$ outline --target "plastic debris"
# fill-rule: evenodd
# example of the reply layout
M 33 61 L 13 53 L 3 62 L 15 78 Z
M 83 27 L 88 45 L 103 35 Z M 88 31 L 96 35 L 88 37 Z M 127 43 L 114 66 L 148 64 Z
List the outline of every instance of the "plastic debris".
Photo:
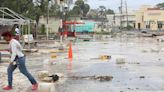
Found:
M 152 52 L 157 52 L 158 54 L 159 50 L 160 49 L 155 48 L 152 48 L 151 51 Z
M 58 81 L 60 77 L 61 79 L 63 77 L 63 74 L 59 73 L 53 74 L 51 74 L 47 71 L 39 71 L 38 73 L 38 77 L 40 81 L 45 82 L 49 82 L 49 83 Z
M 142 50 L 143 54 L 144 53 L 150 52 L 147 50 Z
M 52 59 L 57 58 L 57 55 L 55 54 L 51 54 L 51 58 L 54 58 Z
M 46 80 L 44 78 L 49 76 L 49 72 L 47 71 L 39 71 L 38 74 L 38 78 L 41 80 Z
M 68 78 L 72 78 L 76 80 L 81 79 L 89 79 L 93 80 L 106 81 L 111 81 L 113 78 L 113 76 L 97 76 L 93 75 L 95 76 L 73 76 Z
M 141 76 L 138 78 L 143 79 L 145 78 L 145 76 Z
M 99 58 L 102 60 L 107 60 L 111 59 L 111 56 L 107 55 L 101 55 Z
M 116 60 L 116 64 L 125 64 L 126 62 L 125 63 L 125 58 L 117 58 Z

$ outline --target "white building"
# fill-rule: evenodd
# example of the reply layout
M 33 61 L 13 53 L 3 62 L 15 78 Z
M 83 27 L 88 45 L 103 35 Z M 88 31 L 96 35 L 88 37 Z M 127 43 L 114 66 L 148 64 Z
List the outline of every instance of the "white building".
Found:
M 117 14 L 113 14 L 107 15 L 107 19 L 108 19 L 110 25 L 113 26 L 118 27 L 122 26 L 123 27 L 127 27 L 127 25 L 129 25 L 135 28 L 135 13 L 131 13 L 125 14 L 126 13 L 121 14 L 115 13 Z

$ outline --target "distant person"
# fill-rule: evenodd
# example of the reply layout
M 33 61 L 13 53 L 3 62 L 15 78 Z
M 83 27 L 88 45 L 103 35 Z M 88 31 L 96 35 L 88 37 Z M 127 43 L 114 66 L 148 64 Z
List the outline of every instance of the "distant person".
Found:
M 19 27 L 17 26 L 15 29 L 15 40 L 16 38 L 19 42 L 21 34 L 20 31 Z
M 15 29 L 15 33 L 16 35 L 20 35 L 20 31 L 18 25 Z
M 59 27 L 58 30 L 59 35 L 62 35 L 63 29 Z
M 37 82 L 36 81 L 33 77 L 27 70 L 27 69 L 25 65 L 25 56 L 22 51 L 22 47 L 18 41 L 14 39 L 13 38 L 11 33 L 7 31 L 7 32 L 2 33 L 2 35 L 7 42 L 9 42 L 9 51 L 11 54 L 11 58 L 10 63 L 7 70 L 8 78 L 8 86 L 4 87 L 3 90 L 11 90 L 12 88 L 13 72 L 13 71 L 18 67 L 21 73 L 23 74 L 28 78 L 32 85 L 32 89 L 31 87 L 32 90 L 37 90 L 38 86 Z

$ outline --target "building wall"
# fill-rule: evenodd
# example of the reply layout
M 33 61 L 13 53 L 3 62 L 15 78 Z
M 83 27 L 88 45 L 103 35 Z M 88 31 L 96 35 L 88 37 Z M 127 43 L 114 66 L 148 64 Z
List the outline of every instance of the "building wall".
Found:
M 145 17 L 144 21 L 145 21 L 146 24 L 144 25 L 150 25 L 150 30 L 158 30 L 159 28 L 158 27 L 162 22 L 162 28 L 164 31 L 164 10 L 147 10 L 144 15 Z
M 135 15 L 136 15 L 135 21 L 136 20 L 135 24 L 135 28 L 138 29 L 142 29 L 144 26 L 144 12 L 140 11 L 137 11 Z
M 128 14 L 128 16 L 127 15 L 123 15 L 122 20 L 122 26 L 125 27 L 128 25 L 132 26 L 133 27 L 134 27 L 135 19 L 135 15 L 133 14 Z M 128 17 L 128 19 L 126 18 Z M 128 21 L 128 22 L 127 23 L 127 21 Z
M 135 20 L 136 18 L 136 24 L 135 22 L 136 26 L 136 29 L 145 29 L 154 30 L 158 30 L 160 29 L 160 30 L 164 30 L 164 10 L 156 9 L 158 8 L 152 8 L 154 7 L 147 5 L 142 6 L 139 10 L 136 11 L 136 16 Z M 162 27 L 161 29 L 159 27 L 159 26 L 163 26 Z M 139 26 L 140 24 L 140 28 Z
M 54 33 L 58 32 L 58 29 L 60 25 L 60 19 L 53 17 L 49 17 L 48 27 L 49 31 L 49 33 Z M 42 24 L 46 25 L 44 26 L 47 27 L 47 18 L 45 17 L 40 17 L 40 22 L 38 23 Z
M 133 27 L 134 27 L 135 19 L 135 14 L 133 13 L 129 13 L 128 15 L 124 14 L 120 15 L 122 14 L 115 14 L 107 15 L 107 18 L 109 22 L 109 24 L 119 27 L 120 27 L 120 22 L 121 20 L 122 26 L 123 27 L 127 27 L 127 15 L 128 17 L 128 25 L 132 26 Z M 121 18 L 122 19 L 120 19 L 120 18 Z

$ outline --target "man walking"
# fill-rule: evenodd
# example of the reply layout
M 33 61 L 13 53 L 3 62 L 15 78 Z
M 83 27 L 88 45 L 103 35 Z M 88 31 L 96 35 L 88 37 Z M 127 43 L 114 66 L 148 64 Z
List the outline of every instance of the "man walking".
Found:
M 32 85 L 32 89 L 31 87 L 32 90 L 37 90 L 38 86 L 37 82 L 36 81 L 33 77 L 27 70 L 26 66 L 25 65 L 25 57 L 22 51 L 22 47 L 18 41 L 13 38 L 12 39 L 12 35 L 11 33 L 7 31 L 7 32 L 2 33 L 2 35 L 7 42 L 9 42 L 9 51 L 11 54 L 11 60 L 7 70 L 8 78 L 8 86 L 4 87 L 3 90 L 11 90 L 12 88 L 13 72 L 17 67 L 19 68 L 20 72 L 26 76 L 28 78 Z
M 20 30 L 18 26 L 16 26 L 15 31 L 15 39 L 19 41 L 20 39 L 21 33 L 20 35 Z

